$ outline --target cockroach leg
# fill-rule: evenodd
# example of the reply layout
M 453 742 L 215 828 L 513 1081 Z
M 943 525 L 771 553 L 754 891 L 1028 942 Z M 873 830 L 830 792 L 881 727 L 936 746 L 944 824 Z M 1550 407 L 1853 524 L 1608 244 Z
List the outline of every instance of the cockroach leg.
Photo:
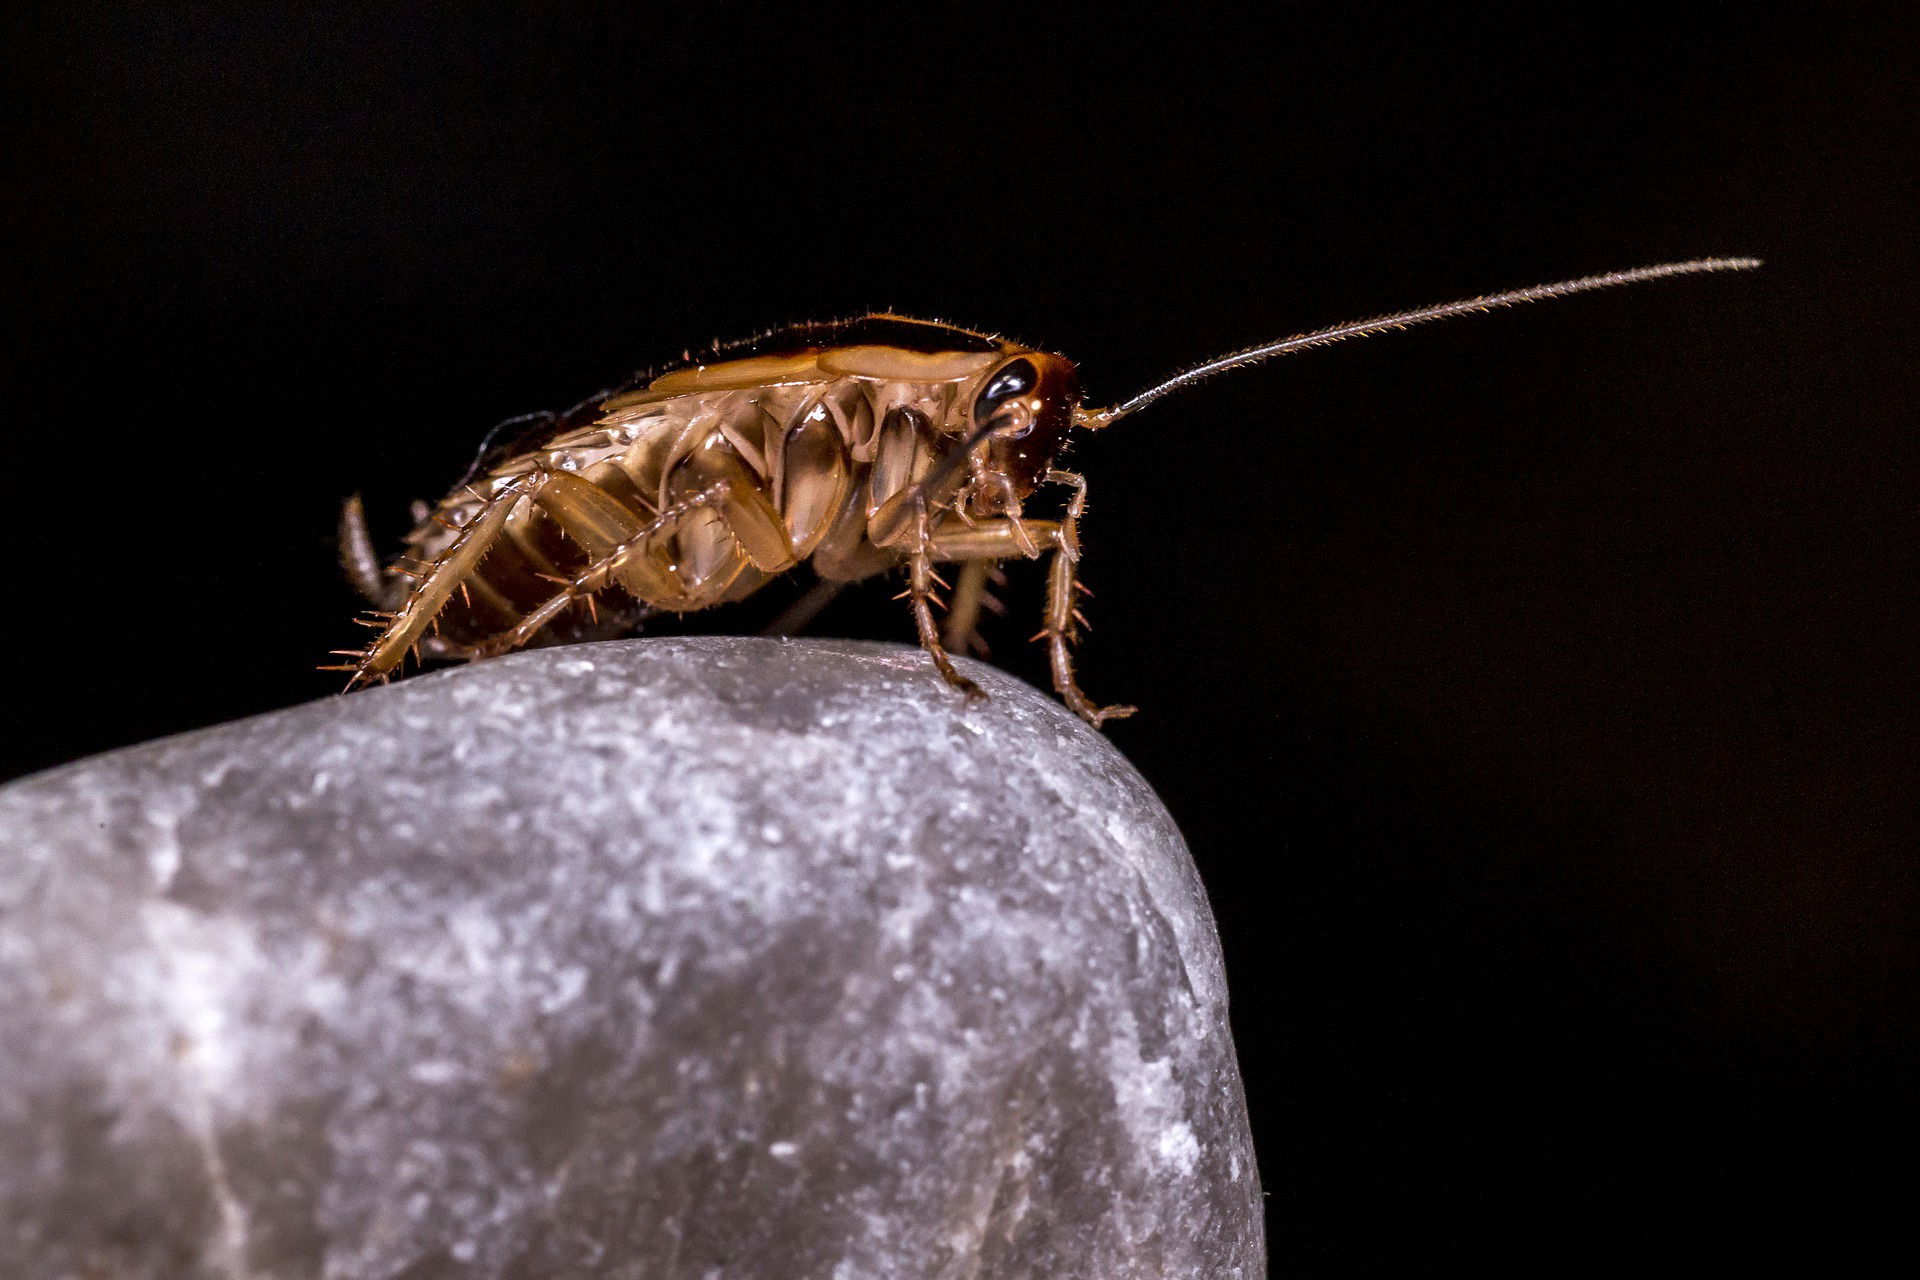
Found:
M 1023 545 L 1036 545 L 1054 552 L 1049 567 L 1047 607 L 1043 629 L 1033 638 L 1046 640 L 1055 690 L 1073 711 L 1094 726 L 1132 714 L 1135 708 L 1124 706 L 1102 708 L 1093 703 L 1078 686 L 1071 660 L 1071 647 L 1076 635 L 1078 583 L 1076 573 L 1079 556 L 1077 524 L 1086 506 L 1086 482 L 1075 473 L 1051 471 L 1047 479 L 1075 489 L 1062 521 L 1023 521 L 1017 526 L 1007 518 L 981 522 L 976 528 L 941 529 L 936 536 L 937 558 L 952 561 L 1000 561 L 1022 554 Z
M 986 598 L 986 583 L 993 566 L 989 560 L 976 560 L 963 563 L 949 608 L 942 625 L 942 641 L 950 650 L 975 656 L 985 653 L 985 646 L 978 629 L 981 610 Z
M 986 696 L 977 684 L 959 673 L 945 649 L 932 612 L 935 578 L 929 532 L 930 522 L 925 500 L 915 503 L 913 549 L 909 557 L 909 594 L 919 640 L 949 686 L 962 693 L 970 700 Z
M 1057 545 L 1063 526 L 1060 522 L 1045 520 L 1025 520 L 1017 530 L 1007 518 L 993 518 L 980 521 L 972 528 L 950 526 L 939 529 L 934 535 L 929 547 L 931 558 L 937 562 L 966 563 L 982 561 L 993 564 L 1024 556 L 1022 545 L 1034 544 L 1036 557 Z
M 343 502 L 339 523 L 339 545 L 342 565 L 352 586 L 367 601 L 380 609 L 396 609 L 405 599 L 407 587 L 402 578 L 382 569 L 367 523 L 361 495 L 355 493 Z
M 1078 685 L 1072 665 L 1070 647 L 1075 635 L 1074 622 L 1083 620 L 1077 609 L 1078 522 L 1086 510 L 1087 486 L 1084 477 L 1072 472 L 1049 470 L 1047 481 L 1071 487 L 1075 491 L 1055 537 L 1055 550 L 1050 564 L 1046 624 L 1041 634 L 1047 638 L 1051 671 L 1056 691 L 1072 710 L 1097 729 L 1106 721 L 1133 715 L 1137 709 L 1123 704 L 1101 708 L 1090 701 Z
M 478 659 L 497 656 L 525 646 L 567 609 L 580 600 L 613 586 L 618 572 L 632 558 L 648 554 L 652 540 L 672 532 L 673 527 L 693 511 L 721 503 L 728 493 L 725 483 L 716 483 L 693 493 L 667 506 L 650 522 L 581 569 L 554 594 L 525 615 L 514 626 L 485 641 L 472 645 L 468 656 Z
M 986 575 L 986 586 L 983 590 L 981 602 L 984 610 L 998 618 L 1007 617 L 1007 607 L 996 593 L 1007 589 L 1008 581 L 1005 571 L 998 563 L 988 563 Z
M 1121 705 L 1099 707 L 1087 698 L 1078 685 L 1071 659 L 1071 645 L 1076 635 L 1074 623 L 1082 620 L 1074 604 L 1077 585 L 1075 574 L 1077 556 L 1067 548 L 1064 537 L 1057 546 L 1049 567 L 1048 602 L 1045 625 L 1038 638 L 1045 637 L 1048 647 L 1050 668 L 1056 691 L 1066 704 L 1086 722 L 1098 729 L 1106 720 L 1124 718 L 1135 713 L 1136 707 Z
M 427 569 L 381 633 L 355 663 L 349 689 L 384 678 L 425 635 L 430 624 L 500 536 L 512 507 L 521 497 L 536 491 L 549 473 L 534 470 L 500 485 Z

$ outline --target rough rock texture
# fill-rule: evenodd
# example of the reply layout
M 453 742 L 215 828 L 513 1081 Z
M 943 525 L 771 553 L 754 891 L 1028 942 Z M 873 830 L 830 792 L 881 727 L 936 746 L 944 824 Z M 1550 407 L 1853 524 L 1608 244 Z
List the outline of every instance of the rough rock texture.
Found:
M 1123 758 L 1051 701 L 990 668 L 971 668 L 993 697 L 969 706 L 943 688 L 917 651 L 844 642 L 643 640 L 528 653 L 110 754 L 0 788 L 0 1277 L 231 1277 L 556 1277 L 1255 1277 L 1263 1271 L 1260 1203 L 1215 936 L 1201 887 L 1169 817 Z

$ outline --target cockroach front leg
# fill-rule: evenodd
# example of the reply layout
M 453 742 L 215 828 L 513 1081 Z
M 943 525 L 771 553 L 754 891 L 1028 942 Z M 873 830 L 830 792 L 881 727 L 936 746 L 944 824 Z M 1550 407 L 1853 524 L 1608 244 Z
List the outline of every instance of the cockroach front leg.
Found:
M 1079 474 L 1054 469 L 1047 474 L 1049 482 L 1067 485 L 1075 490 L 1064 518 L 1054 536 L 1054 552 L 1049 567 L 1048 597 L 1045 626 L 1036 638 L 1047 638 L 1050 666 L 1056 690 L 1069 707 L 1097 729 L 1108 719 L 1124 718 L 1135 713 L 1136 707 L 1121 705 L 1097 708 L 1079 688 L 1072 666 L 1070 647 L 1077 635 L 1075 624 L 1085 625 L 1085 619 L 1078 609 L 1076 595 L 1083 590 L 1077 579 L 1079 552 L 1077 529 L 1086 505 L 1087 484 Z
M 1082 589 L 1077 581 L 1078 547 L 1077 524 L 1085 509 L 1085 479 L 1073 473 L 1050 471 L 1049 480 L 1075 489 L 1063 521 L 1010 521 L 1005 518 L 983 521 L 973 528 L 943 529 L 937 532 L 935 558 L 946 561 L 1005 560 L 1026 554 L 1022 547 L 1032 546 L 1053 552 L 1049 570 L 1045 624 L 1035 638 L 1047 640 L 1052 680 L 1059 695 L 1073 711 L 1094 726 L 1135 713 L 1135 708 L 1126 706 L 1098 707 L 1078 686 L 1071 659 L 1071 645 L 1076 637 L 1076 624 L 1085 625 L 1075 601 Z

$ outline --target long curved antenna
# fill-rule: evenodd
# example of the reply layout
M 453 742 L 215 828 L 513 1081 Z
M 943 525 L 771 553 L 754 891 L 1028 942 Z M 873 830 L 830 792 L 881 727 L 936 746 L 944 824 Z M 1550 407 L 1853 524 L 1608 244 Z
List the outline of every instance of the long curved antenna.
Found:
M 1762 262 L 1752 257 L 1698 259 L 1607 273 L 1487 295 L 1364 320 L 1349 322 L 1240 350 L 1190 368 L 1112 408 L 1085 410 L 1080 417 L 1084 425 L 1102 429 L 1166 396 L 1209 377 L 1285 355 L 1350 339 L 1458 316 L 1666 277 L 1758 268 Z
M 544 420 L 548 423 L 559 424 L 570 421 L 583 410 L 604 401 L 617 391 L 609 387 L 583 399 L 564 411 L 543 410 L 520 414 L 501 420 L 488 430 L 474 454 L 471 463 L 458 481 L 452 486 L 453 490 L 461 489 L 476 478 L 490 450 L 509 428 Z

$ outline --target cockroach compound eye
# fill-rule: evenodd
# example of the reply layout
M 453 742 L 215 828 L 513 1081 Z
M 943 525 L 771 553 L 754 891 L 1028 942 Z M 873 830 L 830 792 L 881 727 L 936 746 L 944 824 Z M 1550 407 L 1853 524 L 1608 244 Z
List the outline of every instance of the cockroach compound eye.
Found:
M 348 500 L 342 519 L 342 554 L 353 582 L 379 609 L 366 620 L 377 632 L 365 650 L 343 651 L 353 687 L 390 677 L 406 655 L 479 659 L 535 644 L 618 636 L 655 611 L 692 612 L 738 600 L 807 564 L 819 581 L 790 614 L 798 624 L 848 582 L 903 569 L 918 639 L 949 686 L 978 697 L 947 653 L 971 645 L 991 566 L 1012 558 L 1050 557 L 1043 626 L 1054 686 L 1067 705 L 1094 726 L 1133 709 L 1095 706 L 1078 688 L 1069 653 L 1081 618 L 1078 529 L 1086 508 L 1086 480 L 1056 465 L 1071 430 L 1102 430 L 1198 380 L 1294 352 L 1428 321 L 1662 277 L 1752 268 L 1756 260 L 1709 258 L 1575 279 L 1343 324 L 1248 348 L 1193 366 L 1111 408 L 1083 407 L 1074 365 L 1065 357 L 955 326 L 886 315 L 778 330 L 594 397 L 565 412 L 509 421 L 522 432 L 506 444 L 489 439 L 468 475 L 406 537 L 406 553 L 383 567 L 374 554 L 358 499 Z M 936 618 L 939 563 L 960 566 L 944 628 Z M 1061 495 L 1036 513 L 1028 505 L 1043 490 Z

